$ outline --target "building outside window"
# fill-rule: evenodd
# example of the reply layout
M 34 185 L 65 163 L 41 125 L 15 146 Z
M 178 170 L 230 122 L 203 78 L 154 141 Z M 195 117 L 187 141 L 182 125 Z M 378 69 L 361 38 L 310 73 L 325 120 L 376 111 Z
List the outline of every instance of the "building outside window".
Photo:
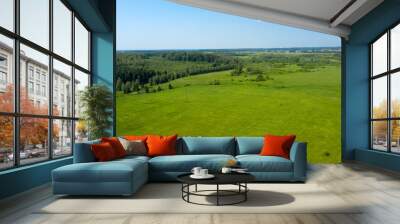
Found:
M 53 95 L 53 102 L 56 106 L 58 103 L 58 89 L 55 89 Z
M 40 84 L 36 84 L 36 95 L 40 96 L 41 94 L 40 88 Z
M 43 73 L 42 72 L 41 78 L 43 79 L 41 79 L 44 84 L 46 82 L 46 78 L 47 74 Z
M 64 1 L 58 0 L 53 0 L 51 5 L 49 0 L 37 0 L 35 1 L 20 1 L 19 13 L 9 12 L 19 21 L 17 29 L 10 29 L 6 32 L 0 29 L 0 83 L 12 87 L 0 89 L 0 122 L 2 126 L 0 137 L 0 170 L 6 169 L 39 162 L 55 158 L 72 155 L 74 141 L 87 139 L 86 128 L 79 119 L 79 113 L 74 113 L 72 105 L 79 103 L 79 92 L 82 86 L 89 85 L 89 81 L 82 84 L 82 80 L 90 80 L 90 57 L 89 53 L 90 43 L 89 39 L 90 33 L 86 26 L 75 16 L 75 12 L 65 5 Z M 16 62 L 12 60 L 15 52 L 18 56 L 19 74 L 15 74 L 19 80 L 20 85 L 17 89 L 13 80 L 15 76 L 13 72 Z M 14 111 L 14 96 L 16 90 L 20 91 L 19 98 L 15 100 L 18 105 L 19 112 Z M 49 91 L 50 83 L 49 78 L 53 78 L 53 90 Z M 62 62 L 55 59 L 53 53 L 63 58 Z M 18 133 L 13 134 L 14 126 L 17 125 Z M 73 92 L 72 85 L 81 87 Z M 49 111 L 52 96 L 54 104 Z M 18 43 L 20 51 L 16 52 L 15 47 Z M 76 49 L 80 46 L 86 46 L 87 49 Z M 39 133 L 33 138 L 30 133 Z M 39 16 L 34 12 L 43 11 Z M 53 29 L 49 29 L 49 24 L 53 24 Z M 79 73 L 78 77 L 74 78 L 75 73 Z M 75 55 L 75 60 L 72 60 L 72 55 Z M 56 100 L 61 96 L 61 102 Z M 73 49 L 73 42 L 77 43 Z M 53 42 L 53 47 L 48 43 Z M 12 36 L 9 32 L 16 34 Z
M 32 81 L 29 81 L 28 84 L 28 88 L 29 94 L 34 94 L 34 85 Z
M 7 66 L 7 59 L 5 55 L 0 55 L 0 67 L 6 68 Z
M 0 84 L 5 85 L 7 84 L 7 76 L 6 72 L 2 71 L 0 71 Z
M 42 92 L 42 96 L 44 96 L 45 98 L 46 94 L 46 86 L 43 86 L 42 84 L 42 90 L 41 88 Z
M 40 74 L 41 74 L 39 69 L 36 69 L 36 80 L 39 81 L 40 81 Z
M 3 54 L 0 54 L 0 91 L 5 91 L 7 86 L 8 81 L 6 80 L 8 79 L 7 72 L 8 66 L 7 56 Z
M 29 66 L 29 72 L 28 70 L 29 75 L 29 79 L 33 80 L 34 78 L 34 68 L 31 66 Z

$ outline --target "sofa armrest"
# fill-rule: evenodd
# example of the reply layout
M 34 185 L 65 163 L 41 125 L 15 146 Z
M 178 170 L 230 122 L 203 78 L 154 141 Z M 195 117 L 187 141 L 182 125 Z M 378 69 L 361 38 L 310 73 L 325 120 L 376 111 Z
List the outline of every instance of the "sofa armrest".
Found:
M 306 180 L 307 168 L 307 143 L 303 142 L 294 142 L 291 148 L 290 155 L 290 159 L 293 163 L 294 167 L 294 180 L 297 181 L 304 181 Z
M 99 140 L 95 140 L 93 141 L 84 142 L 80 143 L 76 143 L 74 144 L 73 163 L 78 163 L 95 162 L 96 160 L 91 150 L 91 146 L 92 144 L 96 144 L 100 142 Z

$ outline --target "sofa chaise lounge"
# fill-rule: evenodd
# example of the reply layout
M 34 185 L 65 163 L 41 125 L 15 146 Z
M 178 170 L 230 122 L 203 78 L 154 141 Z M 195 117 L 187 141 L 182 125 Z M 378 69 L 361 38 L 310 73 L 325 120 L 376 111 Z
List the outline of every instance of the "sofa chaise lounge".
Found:
M 91 149 L 91 144 L 99 143 L 99 141 L 93 141 L 75 144 L 75 149 L 72 164 L 57 168 L 52 173 L 53 194 L 82 195 L 132 195 L 142 186 L 149 181 L 153 182 L 176 181 L 176 177 L 181 174 L 190 172 L 193 167 L 199 166 L 208 169 L 212 172 L 218 172 L 230 160 L 236 160 L 242 168 L 247 168 L 250 173 L 254 175 L 257 182 L 305 182 L 307 165 L 306 143 L 294 142 L 290 151 L 290 159 L 273 156 L 259 156 L 260 151 L 263 146 L 264 137 L 180 137 L 177 141 L 176 147 L 177 155 L 151 157 L 143 156 L 128 156 L 121 159 L 105 162 L 96 162 Z

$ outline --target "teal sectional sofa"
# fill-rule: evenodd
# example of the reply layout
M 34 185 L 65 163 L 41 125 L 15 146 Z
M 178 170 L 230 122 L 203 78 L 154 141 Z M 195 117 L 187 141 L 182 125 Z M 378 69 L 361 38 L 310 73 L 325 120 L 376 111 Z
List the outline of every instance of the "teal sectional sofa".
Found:
M 258 156 L 263 145 L 263 137 L 182 137 L 177 140 L 177 155 L 152 157 L 140 156 L 129 156 L 121 159 L 105 162 L 96 162 L 89 145 L 99 142 L 95 141 L 75 144 L 74 163 L 53 170 L 52 175 L 53 194 L 82 195 L 132 195 L 143 185 L 148 182 L 176 181 L 176 177 L 181 174 L 190 172 L 193 167 L 199 166 L 208 169 L 212 172 L 217 172 L 230 160 L 236 160 L 241 167 L 246 169 L 256 177 L 256 181 L 263 182 L 305 182 L 307 166 L 306 143 L 296 142 L 292 146 L 289 159 L 272 156 Z

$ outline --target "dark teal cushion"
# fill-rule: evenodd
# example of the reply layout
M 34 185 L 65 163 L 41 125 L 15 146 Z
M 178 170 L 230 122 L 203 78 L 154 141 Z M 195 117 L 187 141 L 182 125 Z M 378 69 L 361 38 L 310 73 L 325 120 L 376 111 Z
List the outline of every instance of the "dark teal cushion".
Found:
M 161 156 L 155 157 L 149 160 L 149 170 L 153 172 L 158 171 L 169 172 L 173 171 L 174 172 L 190 172 L 193 167 L 202 167 L 210 170 L 211 171 L 219 171 L 225 164 L 226 166 L 227 161 L 231 159 L 236 159 L 230 155 L 217 155 L 213 154 L 211 155 L 181 155 L 165 156 Z
M 236 155 L 253 154 L 258 154 L 260 153 L 264 143 L 264 138 L 262 137 L 236 137 L 237 144 L 236 145 Z
M 130 160 L 119 160 L 104 162 L 79 163 L 67 165 L 56 169 L 52 171 L 53 181 L 64 182 L 128 182 L 132 181 L 132 176 L 137 172 L 142 173 L 147 176 L 147 163 L 138 159 L 132 159 Z
M 248 171 L 253 172 L 293 172 L 293 163 L 292 161 L 282 157 L 272 156 L 249 155 L 239 155 L 235 157 L 238 160 L 240 167 L 249 169 L 248 170 Z
M 91 150 L 91 145 L 94 144 L 99 144 L 100 142 L 100 140 L 94 140 L 92 141 L 88 141 L 79 143 L 75 143 L 74 147 L 73 160 L 74 163 L 78 163 L 95 162 L 96 160 Z
M 182 154 L 190 155 L 209 154 L 218 154 L 235 155 L 235 142 L 233 137 L 182 137 L 181 144 L 182 150 Z

